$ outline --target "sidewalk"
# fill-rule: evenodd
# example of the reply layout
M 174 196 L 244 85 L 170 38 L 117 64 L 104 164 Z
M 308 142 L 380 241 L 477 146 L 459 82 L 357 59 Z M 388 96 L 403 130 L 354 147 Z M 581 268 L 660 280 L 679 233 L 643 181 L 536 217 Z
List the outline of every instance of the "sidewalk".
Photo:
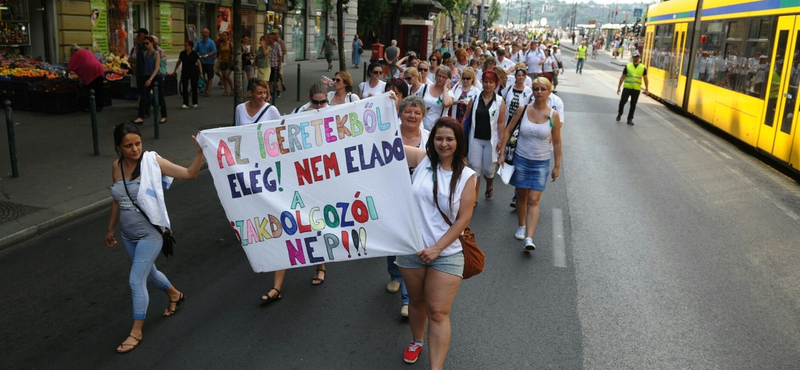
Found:
M 60 115 L 13 110 L 19 177 L 12 178 L 7 129 L 1 130 L 0 137 L 0 250 L 30 239 L 49 230 L 110 206 L 111 164 L 117 158 L 113 143 L 113 127 L 136 118 L 135 101 L 114 99 L 111 105 L 98 114 L 100 156 L 93 156 L 93 149 L 90 114 L 83 112 Z M 178 164 L 189 165 L 196 154 L 191 136 L 201 130 L 233 124 L 234 98 L 222 95 L 222 88 L 216 86 L 216 77 L 210 98 L 199 97 L 197 109 L 180 109 L 183 100 L 180 95 L 166 97 L 168 122 L 160 126 L 160 140 L 154 140 L 153 115 L 141 127 L 144 149 L 158 152 L 162 156 Z M 323 75 L 333 78 L 334 72 L 327 72 L 327 63 L 323 60 L 292 63 L 284 66 L 284 79 L 287 89 L 275 104 L 284 115 L 307 101 L 307 92 L 311 85 L 318 82 Z M 359 69 L 347 68 L 353 76 L 354 86 L 363 81 L 363 63 Z M 300 77 L 300 101 L 296 100 L 298 89 L 298 63 L 301 68 Z M 93 235 L 102 235 L 98 229 Z

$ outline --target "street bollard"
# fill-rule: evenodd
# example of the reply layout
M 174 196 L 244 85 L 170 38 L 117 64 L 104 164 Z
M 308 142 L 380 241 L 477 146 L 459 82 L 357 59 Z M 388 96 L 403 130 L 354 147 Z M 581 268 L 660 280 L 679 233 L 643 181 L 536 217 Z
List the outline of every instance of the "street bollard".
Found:
M 14 124 L 12 116 L 11 100 L 5 100 L 7 128 L 8 132 L 9 148 L 10 152 L 10 156 L 12 171 L 12 177 L 19 177 L 19 173 L 17 163 L 16 148 L 14 128 Z
M 367 62 L 364 62 L 363 77 L 363 81 L 368 81 L 367 78 L 368 74 L 367 67 Z
M 94 89 L 89 89 L 89 101 L 92 125 L 91 126 L 92 130 L 93 142 L 94 155 L 100 155 L 99 148 L 98 124 L 97 120 L 96 101 L 95 93 Z
M 153 81 L 153 88 L 154 110 L 153 114 L 154 118 L 154 138 L 159 140 L 160 136 L 159 124 L 160 118 L 160 111 L 158 95 L 159 89 L 157 81 Z
M 296 99 L 298 103 L 300 100 L 301 92 L 300 94 L 301 88 L 301 67 L 300 63 L 297 63 L 297 88 Z

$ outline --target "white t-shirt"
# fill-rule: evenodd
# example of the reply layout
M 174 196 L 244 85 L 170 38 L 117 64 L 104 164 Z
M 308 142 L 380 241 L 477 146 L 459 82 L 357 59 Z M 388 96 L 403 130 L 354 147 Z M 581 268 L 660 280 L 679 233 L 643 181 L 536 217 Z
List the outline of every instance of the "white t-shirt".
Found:
M 504 59 L 501 63 L 498 59 L 497 63 L 503 70 L 507 70 L 506 71 L 515 66 L 515 63 L 509 59 L 508 58 L 504 58 Z
M 528 74 L 537 74 L 542 72 L 542 67 L 539 63 L 545 58 L 544 54 L 541 50 L 537 49 L 535 50 L 529 50 L 524 53 L 525 61 L 527 68 Z
M 369 81 L 366 81 L 359 84 L 360 97 L 363 99 L 372 96 L 376 96 L 381 94 L 385 92 L 386 81 L 379 81 L 375 87 L 370 87 Z
M 423 97 L 423 100 L 426 106 L 426 112 L 423 118 L 422 126 L 427 130 L 430 130 L 433 126 L 437 119 L 447 115 L 443 112 L 445 108 L 443 102 L 444 94 L 447 94 L 453 97 L 452 92 L 448 90 L 443 90 L 442 94 L 436 97 L 432 96 L 432 85 L 430 85 Z
M 425 248 L 432 246 L 451 228 L 444 220 L 438 208 L 448 217 L 451 222 L 455 222 L 460 206 L 461 195 L 469 179 L 476 174 L 468 166 L 463 169 L 454 193 L 452 208 L 450 204 L 450 183 L 453 173 L 437 167 L 438 192 L 437 197 L 439 208 L 433 203 L 433 176 L 430 159 L 426 156 L 416 168 L 412 177 L 412 185 L 421 232 Z M 461 252 L 463 247 L 457 238 L 453 243 L 448 246 L 440 253 L 439 257 L 446 257 Z
M 454 102 L 450 109 L 449 116 L 455 118 L 457 113 L 458 105 L 458 100 L 460 100 L 464 92 L 464 88 L 460 83 L 451 90 L 451 94 L 454 98 Z M 467 91 L 464 100 L 469 102 L 476 96 L 481 93 L 481 89 L 473 84 Z M 462 108 L 465 109 L 466 105 Z
M 357 101 L 361 100 L 360 99 L 357 94 L 351 93 L 347 93 L 346 97 L 345 98 L 345 103 L 349 103 Z M 331 105 L 336 105 L 334 104 L 333 103 L 333 99 L 335 95 L 335 91 L 329 91 L 327 95 L 328 104 Z
M 420 86 L 416 91 L 412 92 L 413 86 L 409 84 L 409 95 L 414 95 L 422 97 L 430 87 L 430 84 L 425 83 L 421 85 Z
M 547 105 L 554 109 L 558 113 L 560 120 L 563 126 L 565 120 L 564 105 L 563 100 L 555 94 L 551 93 L 547 101 Z
M 248 115 L 246 106 L 247 102 L 237 105 L 235 112 L 235 126 L 241 126 L 249 124 L 256 123 L 256 119 L 258 118 L 258 122 L 262 122 L 280 119 L 281 116 L 279 111 L 274 105 L 267 103 L 253 116 Z M 257 117 L 261 116 L 261 118 Z

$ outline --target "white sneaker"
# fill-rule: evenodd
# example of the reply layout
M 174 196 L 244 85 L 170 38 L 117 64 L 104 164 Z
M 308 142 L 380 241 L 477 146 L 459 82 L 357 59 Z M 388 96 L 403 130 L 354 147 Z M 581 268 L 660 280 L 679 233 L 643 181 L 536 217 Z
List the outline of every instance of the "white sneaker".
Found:
M 524 226 L 519 226 L 515 234 L 515 238 L 519 240 L 521 240 L 525 239 L 525 235 L 526 227 Z
M 192 108 L 196 108 L 199 106 L 197 104 L 193 104 L 192 107 Z
M 408 309 L 408 305 L 403 305 L 401 309 L 400 313 L 402 317 L 407 317 L 409 316 Z
M 185 104 L 184 103 L 181 107 L 181 109 L 187 109 L 190 107 L 188 106 Z
M 401 284 L 399 281 L 391 280 L 387 285 L 387 290 L 391 293 L 395 293 L 399 291 L 401 286 Z
M 531 251 L 536 249 L 535 245 L 532 240 L 532 238 L 525 238 L 525 250 Z

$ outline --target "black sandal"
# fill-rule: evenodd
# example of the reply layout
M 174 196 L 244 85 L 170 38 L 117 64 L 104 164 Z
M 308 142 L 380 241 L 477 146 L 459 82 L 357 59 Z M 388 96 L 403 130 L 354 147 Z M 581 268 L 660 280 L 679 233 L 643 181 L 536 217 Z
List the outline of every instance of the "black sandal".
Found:
M 312 278 L 312 285 L 318 286 L 319 285 L 323 284 L 326 278 L 319 278 L 319 272 L 321 272 L 325 273 L 325 277 L 328 275 L 327 274 L 326 269 L 317 269 L 314 278 Z
M 176 301 L 174 301 L 170 300 L 170 304 L 174 303 L 175 305 L 175 309 L 169 309 L 169 305 L 168 307 L 166 311 L 167 312 L 162 313 L 163 318 L 164 317 L 169 317 L 173 316 L 176 312 L 178 307 L 185 299 L 185 296 L 181 292 L 180 294 L 180 298 Z
M 263 304 L 270 303 L 281 299 L 282 298 L 281 293 L 281 291 L 276 288 L 271 288 L 266 294 L 262 295 L 261 300 Z M 274 290 L 278 293 L 276 296 L 270 296 L 269 293 Z
M 137 348 L 140 343 L 141 343 L 142 339 L 141 337 L 137 338 L 132 335 L 127 336 L 134 339 L 138 342 L 135 344 L 127 344 L 123 343 L 119 346 L 124 348 L 126 347 L 130 347 L 130 349 L 126 350 L 122 350 L 118 349 L 117 348 L 116 353 L 121 354 L 125 354 L 130 352 Z
M 493 187 L 489 188 L 485 191 L 485 198 L 488 199 L 492 198 L 493 194 Z

